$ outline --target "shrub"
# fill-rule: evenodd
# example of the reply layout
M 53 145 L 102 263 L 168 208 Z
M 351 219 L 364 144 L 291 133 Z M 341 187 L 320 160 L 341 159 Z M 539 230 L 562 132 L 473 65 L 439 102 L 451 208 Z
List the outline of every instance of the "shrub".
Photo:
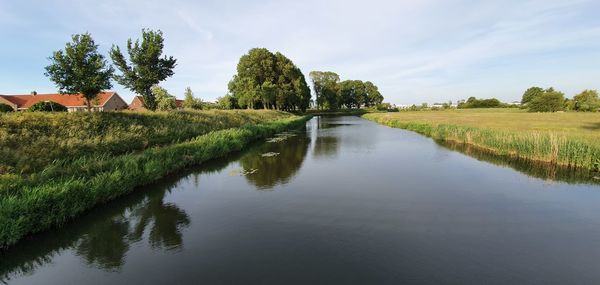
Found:
M 598 97 L 598 92 L 595 90 L 585 90 L 574 97 L 571 104 L 573 110 L 586 112 L 587 111 L 597 111 L 600 106 L 600 101 Z
M 46 101 L 44 102 L 39 102 L 31 106 L 28 110 L 28 111 L 35 112 L 39 111 L 48 112 L 66 112 L 67 108 L 64 106 L 58 103 L 51 101 Z
M 10 106 L 9 105 L 0 103 L 0 113 L 11 112 L 15 110 Z
M 562 92 L 554 91 L 550 91 L 544 93 L 541 95 L 534 98 L 529 102 L 528 106 L 530 112 L 554 112 L 563 110 L 564 104 L 564 96 Z

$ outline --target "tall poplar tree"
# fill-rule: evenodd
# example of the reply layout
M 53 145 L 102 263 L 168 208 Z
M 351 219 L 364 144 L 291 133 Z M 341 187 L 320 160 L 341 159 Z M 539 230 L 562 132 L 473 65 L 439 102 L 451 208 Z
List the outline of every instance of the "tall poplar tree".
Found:
M 152 86 L 159 84 L 160 82 L 173 75 L 176 64 L 176 60 L 171 56 L 162 56 L 164 45 L 163 33 L 159 30 L 157 31 L 142 29 L 142 40 L 136 40 L 134 44 L 130 38 L 127 42 L 127 50 L 129 57 L 129 64 L 118 46 L 114 45 L 110 52 L 110 56 L 122 75 L 114 75 L 116 81 L 136 93 L 142 96 L 144 100 L 144 107 L 150 110 L 156 110 L 157 106 L 155 97 L 151 90 Z

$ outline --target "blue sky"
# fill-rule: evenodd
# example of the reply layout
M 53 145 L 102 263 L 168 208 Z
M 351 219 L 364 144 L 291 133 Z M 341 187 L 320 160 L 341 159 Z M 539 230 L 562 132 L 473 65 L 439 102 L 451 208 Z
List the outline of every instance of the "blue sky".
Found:
M 398 104 L 454 101 L 472 96 L 481 97 L 496 97 L 504 101 L 518 100 L 525 89 L 531 85 L 553 86 L 570 97 L 584 89 L 600 89 L 600 1 L 556 1 L 552 0 L 492 1 L 381 1 L 323 0 L 287 1 L 109 1 L 56 1 L 0 0 L 0 94 L 28 93 L 34 89 L 40 93 L 55 92 L 56 88 L 43 74 L 52 51 L 62 49 L 72 34 L 90 32 L 105 55 L 112 44 L 124 46 L 128 38 L 138 38 L 142 28 L 161 29 L 165 35 L 165 53 L 179 59 L 175 74 L 161 85 L 180 98 L 186 86 L 191 86 L 196 96 L 208 101 L 225 94 L 239 57 L 253 47 L 262 47 L 281 52 L 293 60 L 307 76 L 311 70 L 329 70 L 337 72 L 344 79 L 370 80 L 379 86 L 387 101 Z M 116 83 L 113 88 L 129 101 L 134 94 Z

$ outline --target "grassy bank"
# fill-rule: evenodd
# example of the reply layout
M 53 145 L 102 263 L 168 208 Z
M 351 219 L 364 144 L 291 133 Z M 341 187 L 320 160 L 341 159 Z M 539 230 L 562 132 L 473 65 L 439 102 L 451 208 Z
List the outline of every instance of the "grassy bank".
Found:
M 124 112 L 103 112 L 90 114 L 84 113 L 52 113 L 34 112 L 0 113 L 0 174 L 28 174 L 40 171 L 56 160 L 73 160 L 83 156 L 117 155 L 140 151 L 150 147 L 171 144 L 188 140 L 211 131 L 239 127 L 245 124 L 261 123 L 290 117 L 290 113 L 256 110 L 216 111 L 187 111 L 146 113 Z
M 299 117 L 283 115 L 283 119 L 256 124 L 248 124 L 241 127 L 210 132 L 187 141 L 158 147 L 152 147 L 140 152 L 118 155 L 106 154 L 82 156 L 75 159 L 56 161 L 47 165 L 44 170 L 27 176 L 17 175 L 3 175 L 0 181 L 0 247 L 8 247 L 27 235 L 60 225 L 98 204 L 108 201 L 132 191 L 135 187 L 150 183 L 178 170 L 190 166 L 199 164 L 207 160 L 224 156 L 228 153 L 240 150 L 249 143 L 285 129 L 296 127 L 304 123 L 308 117 Z
M 363 116 L 368 119 L 388 126 L 410 130 L 438 140 L 455 142 L 470 145 L 498 155 L 516 157 L 529 160 L 576 168 L 582 168 L 597 171 L 600 164 L 600 136 L 597 132 L 600 128 L 600 115 L 593 113 L 528 113 L 520 110 L 510 109 L 481 109 L 474 110 L 425 111 L 369 114 Z

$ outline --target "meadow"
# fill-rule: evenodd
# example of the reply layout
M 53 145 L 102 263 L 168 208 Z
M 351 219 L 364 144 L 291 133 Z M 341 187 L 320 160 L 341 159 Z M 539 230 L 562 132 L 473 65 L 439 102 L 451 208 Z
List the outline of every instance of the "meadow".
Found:
M 6 173 L 0 176 L 0 248 L 11 246 L 27 235 L 61 225 L 98 204 L 106 202 L 132 191 L 137 187 L 148 184 L 183 168 L 199 164 L 207 160 L 225 156 L 230 152 L 239 151 L 249 143 L 289 128 L 298 127 L 310 117 L 293 116 L 287 113 L 272 111 L 212 111 L 208 112 L 187 112 L 135 114 L 122 113 L 74 114 L 41 114 L 39 119 L 34 121 L 43 126 L 61 118 L 80 118 L 104 120 L 154 120 L 159 121 L 166 118 L 162 125 L 137 125 L 142 131 L 136 132 L 138 139 L 145 139 L 144 143 L 126 144 L 134 140 L 135 134 L 120 139 L 116 135 L 125 124 L 118 126 L 108 125 L 98 126 L 99 132 L 85 131 L 70 133 L 57 127 L 47 129 L 24 119 L 21 129 L 40 131 L 45 129 L 48 135 L 36 141 L 45 141 L 62 139 L 93 146 L 92 142 L 99 142 L 99 147 L 91 147 L 89 152 L 79 151 L 70 154 L 66 153 L 67 157 L 33 165 L 44 169 L 24 174 Z M 28 152 L 39 158 L 45 155 L 45 148 L 33 149 L 25 144 L 15 151 Z M 188 122 L 178 122 L 172 116 L 183 116 L 196 119 Z M 104 151 L 120 144 L 129 149 L 110 152 Z M 15 118 L 9 117 L 11 127 L 16 128 Z M 52 153 L 54 145 L 47 145 L 48 153 Z M 192 130 L 197 130 L 195 137 Z M 106 137 L 112 138 L 104 141 Z
M 368 119 L 385 125 L 414 131 L 441 141 L 450 141 L 470 145 L 499 155 L 515 157 L 575 168 L 581 168 L 598 171 L 600 164 L 600 114 L 571 112 L 559 113 L 531 113 L 517 109 L 458 109 L 439 111 L 411 111 L 392 113 L 373 113 L 362 116 Z
M 117 155 L 140 151 L 151 147 L 171 144 L 188 140 L 211 131 L 239 127 L 245 124 L 252 124 L 288 118 L 292 115 L 284 112 L 257 110 L 233 110 L 229 111 L 212 110 L 208 111 L 139 112 L 61 113 L 33 112 L 0 113 L 0 174 L 29 174 L 41 171 L 55 161 L 67 161 L 86 156 Z

